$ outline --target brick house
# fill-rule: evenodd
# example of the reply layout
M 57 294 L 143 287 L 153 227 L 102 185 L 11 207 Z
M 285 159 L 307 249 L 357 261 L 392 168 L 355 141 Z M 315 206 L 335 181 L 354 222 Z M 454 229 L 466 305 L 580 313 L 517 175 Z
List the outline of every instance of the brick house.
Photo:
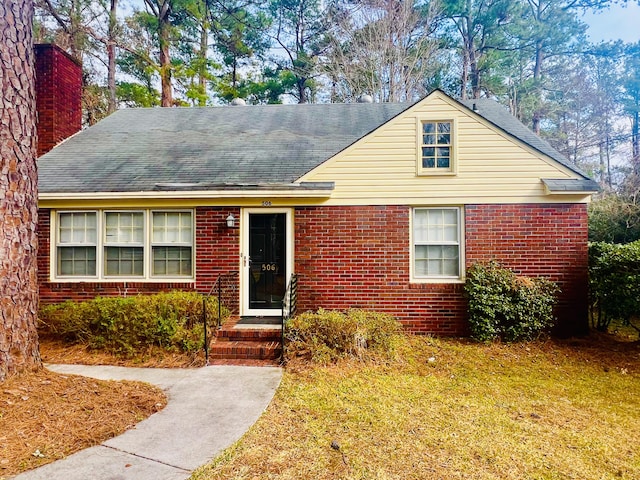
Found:
M 39 272 L 41 302 L 185 289 L 208 292 L 220 274 L 237 271 L 235 306 L 242 316 L 278 316 L 285 285 L 293 273 L 299 275 L 298 310 L 362 308 L 390 312 L 412 332 L 458 335 L 467 333 L 463 288 L 465 270 L 472 262 L 495 259 L 524 275 L 544 275 L 558 282 L 562 289 L 558 310 L 562 333 L 578 332 L 586 326 L 587 265 L 587 204 L 598 185 L 491 100 L 456 101 L 439 90 L 414 104 L 356 104 L 232 106 L 207 108 L 124 109 L 73 136 L 39 158 L 40 243 Z

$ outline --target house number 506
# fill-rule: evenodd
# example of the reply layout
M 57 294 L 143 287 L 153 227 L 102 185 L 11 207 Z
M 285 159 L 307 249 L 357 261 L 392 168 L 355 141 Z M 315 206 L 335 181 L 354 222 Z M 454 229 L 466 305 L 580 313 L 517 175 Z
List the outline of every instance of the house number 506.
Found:
M 273 272 L 277 271 L 277 265 L 275 264 L 262 264 L 262 270 L 265 271 L 273 271 Z

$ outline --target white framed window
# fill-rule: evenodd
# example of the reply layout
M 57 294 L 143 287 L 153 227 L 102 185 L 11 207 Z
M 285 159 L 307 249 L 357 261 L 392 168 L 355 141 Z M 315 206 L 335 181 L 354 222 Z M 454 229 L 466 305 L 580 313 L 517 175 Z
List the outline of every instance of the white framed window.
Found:
M 412 275 L 415 280 L 461 279 L 462 244 L 461 209 L 457 207 L 430 208 L 414 208 L 412 218 Z
M 192 244 L 193 232 L 191 212 L 152 212 L 152 236 L 151 240 L 152 256 L 152 276 L 190 276 L 192 271 Z
M 75 276 L 94 277 L 97 273 L 97 212 L 91 211 L 89 212 L 66 212 L 58 214 L 58 225 L 56 239 L 56 255 L 57 259 L 56 268 L 58 276 Z
M 418 175 L 447 174 L 454 174 L 456 165 L 455 157 L 456 153 L 455 142 L 455 132 L 456 126 L 454 120 L 420 120 L 418 125 L 419 129 L 418 150 Z
M 144 226 L 144 212 L 138 211 L 134 212 L 124 211 L 120 212 L 106 211 L 104 215 L 104 276 L 109 277 L 136 276 L 140 277 L 144 275 L 144 241 L 145 237 Z
M 101 210 L 95 211 L 57 211 L 52 230 L 56 245 L 51 251 L 52 279 L 81 281 L 87 279 L 107 280 L 124 279 L 144 280 L 193 279 L 194 231 L 192 211 L 154 210 Z

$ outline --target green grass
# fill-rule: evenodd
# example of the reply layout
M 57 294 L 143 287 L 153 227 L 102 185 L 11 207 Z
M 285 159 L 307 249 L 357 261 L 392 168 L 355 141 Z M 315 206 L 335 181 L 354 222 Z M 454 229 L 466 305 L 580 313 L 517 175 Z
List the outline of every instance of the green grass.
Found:
M 193 479 L 478 479 L 640 479 L 640 346 L 636 344 L 613 344 L 604 336 L 598 342 L 582 341 L 570 344 L 551 341 L 509 345 L 499 344 L 483 345 L 427 338 L 409 338 L 401 345 L 395 360 L 374 362 L 345 361 L 332 366 L 289 365 L 273 403 L 252 429 L 213 463 L 195 472 Z M 330 447 L 333 440 L 340 445 L 339 451 Z

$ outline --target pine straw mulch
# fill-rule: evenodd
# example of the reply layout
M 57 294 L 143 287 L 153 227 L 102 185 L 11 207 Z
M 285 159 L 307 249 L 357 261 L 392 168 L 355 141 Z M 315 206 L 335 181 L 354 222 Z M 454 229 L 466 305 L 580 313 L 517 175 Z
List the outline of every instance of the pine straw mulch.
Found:
M 166 404 L 166 397 L 159 388 L 139 382 L 123 381 L 104 381 L 72 375 L 61 375 L 42 369 L 9 378 L 0 385 L 0 479 L 61 459 L 79 450 L 99 444 L 106 440 L 122 433 L 150 415 L 162 409 Z
M 204 354 L 201 350 L 192 354 L 169 352 L 158 347 L 151 348 L 144 352 L 129 357 L 114 355 L 103 351 L 92 349 L 82 344 L 71 344 L 45 336 L 40 336 L 40 353 L 44 363 L 98 365 L 108 365 L 153 368 L 191 368 L 205 366 Z

